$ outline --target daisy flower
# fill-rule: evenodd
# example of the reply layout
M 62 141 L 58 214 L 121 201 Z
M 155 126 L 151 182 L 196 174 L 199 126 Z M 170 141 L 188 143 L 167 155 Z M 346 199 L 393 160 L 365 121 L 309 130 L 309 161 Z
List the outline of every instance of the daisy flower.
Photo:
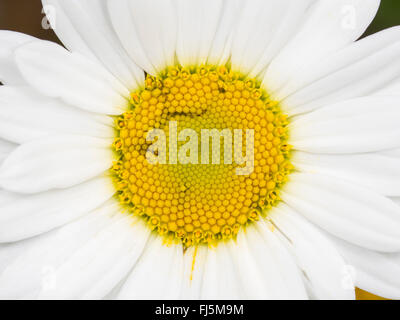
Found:
M 14 299 L 355 299 L 355 286 L 386 298 L 400 298 L 400 94 L 400 29 L 395 27 L 357 41 L 373 19 L 379 7 L 380 0 L 88 0 L 42 0 L 52 25 L 65 47 L 11 31 L 0 31 L 0 139 L 0 298 Z M 212 154 L 201 162 L 193 154 L 210 139 L 195 142 L 194 137 L 207 128 L 224 136 L 216 150 L 227 150 L 234 144 L 233 161 L 226 163 L 221 152 Z M 168 148 L 153 149 L 148 135 L 153 129 L 167 133 L 165 143 L 160 134 L 153 142 L 163 142 Z M 149 158 L 168 159 L 168 163 L 150 163 Z M 249 140 L 236 132 L 251 133 Z M 251 170 L 238 174 L 249 163 Z

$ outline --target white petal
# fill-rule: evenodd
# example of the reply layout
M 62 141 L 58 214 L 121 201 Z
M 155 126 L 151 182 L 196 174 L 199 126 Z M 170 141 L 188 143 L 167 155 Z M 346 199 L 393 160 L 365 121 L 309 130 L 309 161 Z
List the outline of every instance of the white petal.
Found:
M 108 0 L 108 9 L 112 23 L 120 39 L 122 44 L 132 59 L 145 70 L 149 73 L 155 75 L 167 67 L 174 65 L 177 30 L 177 20 L 176 15 L 172 1 L 168 0 L 150 0 L 146 1 L 138 0 Z
M 310 69 L 318 61 L 343 48 L 360 37 L 373 19 L 379 7 L 380 0 L 339 0 L 335 1 L 325 0 L 315 2 L 308 12 L 303 25 L 292 39 L 273 61 L 267 71 L 264 81 L 265 87 L 274 92 L 283 86 L 295 75 L 305 68 Z
M 183 249 L 181 244 L 173 244 L 169 246 L 163 243 L 163 239 L 158 236 L 153 236 L 145 248 L 143 254 L 124 284 L 117 299 L 128 299 L 132 300 L 139 299 L 157 299 L 166 299 L 171 300 L 179 298 L 181 292 L 183 265 Z
M 133 218 L 121 214 L 119 204 L 110 203 L 66 226 L 49 233 L 38 239 L 34 239 L 35 243 L 22 252 L 6 269 L 0 277 L 0 298 L 37 298 L 40 292 L 39 298 L 83 298 L 91 293 L 93 289 L 97 291 L 96 295 L 105 295 L 127 274 L 122 272 L 116 276 L 114 266 L 119 267 L 128 257 L 139 256 L 147 239 L 146 234 L 141 233 L 142 228 L 137 224 L 132 224 Z M 115 275 L 112 284 L 110 280 L 111 275 Z
M 221 243 L 215 248 L 209 248 L 206 263 L 204 268 L 203 283 L 201 294 L 201 299 L 306 299 L 307 295 L 298 268 L 281 241 L 271 232 L 265 224 L 260 221 L 257 228 L 250 227 L 244 232 L 240 232 L 236 241 L 230 241 L 225 244 Z
M 44 7 L 48 8 L 47 13 L 54 29 L 57 35 L 65 45 L 69 49 L 74 52 L 79 52 L 85 55 L 92 60 L 96 59 L 102 63 L 105 67 L 131 91 L 135 90 L 144 80 L 144 73 L 128 56 L 118 39 L 113 29 L 107 10 L 106 0 L 88 0 L 70 1 L 66 2 L 61 0 L 42 0 Z
M 21 84 L 25 83 L 25 82 L 18 69 L 13 58 L 13 53 L 16 48 L 21 45 L 33 41 L 37 39 L 21 33 L 4 30 L 0 30 L 0 81 L 4 84 Z
M 349 264 L 355 268 L 355 278 L 357 287 L 376 295 L 390 299 L 400 299 L 400 263 L 399 254 L 384 254 L 364 249 L 350 244 L 336 238 L 332 238 L 340 252 Z
M 142 235 L 138 233 L 137 236 L 136 242 L 132 242 L 136 247 L 129 247 L 130 251 L 126 253 L 121 257 L 120 256 L 116 257 L 117 262 L 110 263 L 110 270 L 105 271 L 104 275 L 100 275 L 98 279 L 93 280 L 94 284 L 90 290 L 80 298 L 84 300 L 98 300 L 102 299 L 107 300 L 115 300 L 127 275 L 134 265 L 141 254 L 143 249 L 142 240 L 147 239 L 148 235 L 142 238 L 143 234 Z M 139 251 L 137 247 L 141 248 Z M 129 245 L 127 242 L 125 245 Z
M 60 46 L 51 42 L 41 41 L 36 41 L 20 47 L 15 51 L 15 57 L 18 66 L 26 81 L 33 87 L 43 94 L 50 97 L 56 98 L 60 98 L 67 103 L 89 111 L 114 115 L 123 113 L 129 105 L 129 101 L 125 98 L 129 96 L 129 91 L 124 87 L 100 65 L 86 58 L 82 55 L 78 53 L 71 53 Z
M 400 94 L 400 79 L 398 78 L 393 81 L 389 83 L 379 90 L 373 93 L 373 95 L 388 96 L 399 96 Z
M 140 40 L 137 33 L 135 24 L 132 15 L 132 11 L 130 8 L 130 0 L 112 0 L 107 2 L 108 10 L 112 24 L 122 44 L 126 51 L 133 60 L 147 72 L 154 75 L 157 71 L 148 57 L 144 49 L 140 44 Z
M 236 271 L 235 264 L 228 249 L 226 244 L 222 243 L 208 249 L 203 275 L 200 299 L 211 300 L 236 300 L 245 298 L 245 296 L 241 289 L 240 276 Z
M 103 138 L 110 138 L 114 137 L 113 121 L 111 117 L 90 113 L 68 105 L 57 99 L 44 97 L 28 87 L 0 86 L 0 136 L 8 140 L 18 143 L 24 143 L 48 135 L 57 134 L 72 134 L 85 135 Z M 1 145 L 0 147 L 0 158 L 1 156 Z M 110 125 L 106 125 L 107 121 Z
M 54 274 L 57 268 L 68 259 L 71 255 L 88 241 L 92 237 L 113 221 L 112 218 L 116 213 L 118 208 L 115 204 L 108 204 L 79 219 L 60 228 L 37 237 L 27 240 L 5 245 L 0 251 L 0 257 L 5 260 L 12 255 L 11 259 L 4 270 L 0 275 L 0 298 L 10 298 L 20 299 L 29 296 L 29 298 L 36 298 L 42 286 L 47 288 L 55 286 L 55 281 Z
M 53 298 L 60 299 L 100 299 L 104 297 L 121 281 L 126 277 L 131 269 L 138 260 L 142 253 L 150 233 L 149 228 L 140 220 L 128 216 L 118 220 L 90 239 L 83 247 L 79 248 L 70 259 L 59 268 L 55 274 L 57 281 L 57 287 L 52 290 L 42 290 L 38 297 L 41 299 Z
M 49 234 L 43 234 L 37 237 L 13 243 L 8 243 L 0 244 L 0 277 L 4 270 L 16 260 L 24 252 L 40 241 L 40 240 L 45 237 Z M 0 195 L 1 197 L 1 190 Z
M 388 196 L 400 196 L 400 164 L 398 159 L 377 153 L 354 154 L 346 155 L 335 155 L 313 154 L 301 152 L 294 152 L 292 162 L 296 169 L 302 172 L 315 173 L 319 173 L 339 178 L 368 188 L 380 194 Z
M 102 173 L 111 167 L 114 156 L 111 146 L 111 141 L 103 139 L 81 136 L 56 136 L 52 137 L 46 137 L 41 139 L 26 143 L 20 146 L 5 160 L 0 168 L 0 186 L 7 190 L 23 193 L 34 193 L 41 192 L 56 188 L 66 188 L 81 183 Z
M 216 36 L 218 27 L 222 14 L 224 0 L 205 0 L 201 1 L 193 0 L 176 0 L 176 4 L 178 19 L 178 33 L 176 53 L 179 61 L 183 66 L 188 67 L 203 64 L 207 61 L 208 55 L 213 45 L 213 41 Z
M 391 198 L 392 202 L 393 201 L 400 206 L 400 197 L 394 197 L 396 198 Z
M 399 159 L 400 157 L 400 148 L 395 149 L 387 150 L 386 150 L 379 153 L 385 156 L 387 156 L 393 158 Z
M 245 236 L 248 242 L 248 246 L 253 258 L 261 271 L 261 275 L 258 280 L 265 286 L 268 296 L 273 299 L 292 299 L 296 300 L 303 299 L 309 299 L 301 275 L 301 271 L 297 266 L 295 262 L 294 257 L 285 247 L 285 245 L 279 237 L 279 233 L 269 222 L 259 221 L 255 224 L 255 229 L 259 232 L 252 232 L 251 228 L 246 232 Z M 245 277 L 242 281 L 246 281 Z M 257 297 L 262 299 L 262 296 Z M 252 294 L 256 294 L 254 291 Z
M 358 41 L 333 55 L 315 59 L 314 65 L 305 67 L 298 71 L 293 71 L 293 79 L 284 87 L 280 91 L 273 94 L 274 98 L 283 101 L 283 106 L 289 114 L 299 114 L 310 111 L 325 105 L 353 98 L 369 95 L 390 83 L 400 75 L 400 63 L 397 58 L 400 53 L 400 27 L 393 27 Z
M 71 188 L 67 189 L 46 192 L 25 197 L 3 194 L 4 201 L 0 201 L 0 242 L 13 242 L 28 238 L 48 231 L 65 224 L 95 209 L 112 197 L 115 192 L 112 183 L 109 178 L 97 178 Z M 0 192 L 0 200 L 2 195 Z
M 20 194 L 13 193 L 2 189 L 0 189 L 0 205 L 1 207 L 5 206 L 5 205 L 19 200 L 25 197 L 24 195 Z
M 239 17 L 243 9 L 244 2 L 240 0 L 225 0 L 223 3 L 223 7 L 219 21 L 217 29 L 210 51 L 208 55 L 207 63 L 214 65 L 223 65 L 227 62 L 231 55 L 231 49 L 233 40 L 235 37 L 235 33 Z
M 329 106 L 308 114 L 300 116 L 290 124 L 291 136 L 290 143 L 298 150 L 316 153 L 357 153 L 370 152 L 388 149 L 395 148 L 400 146 L 400 128 L 398 124 L 400 120 L 400 109 L 398 106 L 400 100 L 396 97 L 381 97 L 371 96 L 350 100 Z
M 184 253 L 183 259 L 184 259 L 183 279 L 182 286 L 181 299 L 190 300 L 196 300 L 200 299 L 203 277 L 207 255 L 208 250 L 207 246 L 195 246 L 197 247 L 190 246 Z
M 270 1 L 258 0 L 244 1 L 245 4 L 237 23 L 236 31 L 233 38 L 232 53 L 232 65 L 237 68 L 246 73 L 251 71 L 254 76 L 258 75 L 271 61 L 297 30 L 300 26 L 306 11 L 314 0 L 274 0 Z
M 285 204 L 282 204 L 268 213 L 268 216 L 282 233 L 289 241 L 289 248 L 295 257 L 298 265 L 302 269 L 308 289 L 312 298 L 324 300 L 341 299 L 355 299 L 355 293 L 354 286 L 351 275 L 348 271 L 348 267 L 332 243 L 315 228 Z
M 16 145 L 13 143 L 0 139 L 0 165 L 1 165 L 5 158 L 15 149 L 17 145 Z M 1 113 L 1 109 L 0 107 L 0 111 Z
M 282 191 L 282 200 L 315 224 L 338 237 L 368 249 L 386 252 L 393 252 L 400 251 L 400 207 L 396 205 L 390 200 L 369 190 L 335 178 L 318 174 L 294 173 L 290 176 L 290 180 Z

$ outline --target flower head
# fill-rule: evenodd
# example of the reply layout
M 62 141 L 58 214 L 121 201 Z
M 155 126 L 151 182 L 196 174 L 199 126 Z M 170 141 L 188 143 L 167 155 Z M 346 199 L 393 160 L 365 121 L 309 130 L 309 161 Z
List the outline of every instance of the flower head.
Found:
M 353 299 L 355 286 L 389 298 L 399 298 L 400 207 L 399 124 L 400 28 L 392 28 L 358 41 L 378 10 L 380 0 L 122 0 L 78 1 L 43 0 L 44 5 L 53 7 L 51 23 L 66 48 L 10 31 L 0 31 L 0 117 L 0 258 L 0 298 L 158 298 Z

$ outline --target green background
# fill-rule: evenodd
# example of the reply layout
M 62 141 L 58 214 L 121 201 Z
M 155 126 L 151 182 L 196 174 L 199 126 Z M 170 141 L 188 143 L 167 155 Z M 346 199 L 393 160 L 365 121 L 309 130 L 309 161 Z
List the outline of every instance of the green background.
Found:
M 382 0 L 380 9 L 375 19 L 366 32 L 366 35 L 368 35 L 376 32 L 396 25 L 400 25 L 400 0 Z M 334 1 L 336 0 L 331 0 Z

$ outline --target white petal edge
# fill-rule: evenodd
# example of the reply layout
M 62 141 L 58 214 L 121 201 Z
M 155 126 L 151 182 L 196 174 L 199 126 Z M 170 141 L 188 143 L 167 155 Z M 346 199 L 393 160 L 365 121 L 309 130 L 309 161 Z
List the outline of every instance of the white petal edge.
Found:
M 112 26 L 108 13 L 106 0 L 88 0 L 72 1 L 66 2 L 62 0 L 42 0 L 43 6 L 53 28 L 57 35 L 66 47 L 73 52 L 79 52 L 94 61 L 99 61 L 102 65 L 131 91 L 135 90 L 144 82 L 144 72 L 129 57 L 122 46 Z
M 293 73 L 293 80 L 287 83 L 281 90 L 273 93 L 271 97 L 282 102 L 282 107 L 289 115 L 302 114 L 317 109 L 326 105 L 350 99 L 369 95 L 385 87 L 400 76 L 400 64 L 396 59 L 400 52 L 400 27 L 393 27 L 360 40 L 352 44 L 332 55 L 316 59 L 314 64 Z
M 379 7 L 380 0 L 339 0 L 335 1 L 325 0 L 315 1 L 308 12 L 303 25 L 292 39 L 281 51 L 269 66 L 264 79 L 264 84 L 271 92 L 275 92 L 286 84 L 295 75 L 305 68 L 309 69 L 313 67 L 314 63 L 340 50 L 359 38 L 364 32 L 373 19 Z
M 336 178 L 318 174 L 298 173 L 293 173 L 281 194 L 282 200 L 313 223 L 332 234 L 340 238 L 368 249 L 386 252 L 395 252 L 400 251 L 400 207 L 387 198 L 367 189 Z
M 191 246 L 185 251 L 183 256 L 184 262 L 183 275 L 181 296 L 180 299 L 191 300 L 196 300 L 200 299 L 203 277 L 207 255 L 208 250 L 208 246 L 196 246 L 198 247 Z
M 309 298 L 302 278 L 301 271 L 296 264 L 294 257 L 287 249 L 283 241 L 279 237 L 279 232 L 271 225 L 269 221 L 259 220 L 255 225 L 252 231 L 252 227 L 248 227 L 245 232 L 242 232 L 241 239 L 237 242 L 237 246 L 241 246 L 242 240 L 246 239 L 248 248 L 256 264 L 261 272 L 261 276 L 257 278 L 264 286 L 270 299 L 288 300 L 304 300 Z M 241 253 L 237 252 L 237 262 L 241 264 L 246 265 L 249 261 L 243 262 L 239 262 Z M 251 290 L 251 295 L 257 294 L 257 299 L 264 298 Z M 246 282 L 246 277 L 242 277 L 243 282 Z M 242 270 L 246 273 L 246 267 Z
M 232 65 L 245 73 L 251 72 L 251 76 L 256 76 L 264 69 L 268 66 L 271 61 L 279 52 L 287 42 L 297 31 L 302 24 L 307 11 L 314 0 L 275 0 L 269 1 L 257 0 L 251 1 L 244 1 L 244 5 L 238 18 L 233 39 L 232 50 Z
M 62 227 L 33 238 L 9 244 L 4 244 L 0 249 L 0 260 L 4 260 L 4 265 L 0 275 L 0 297 L 3 299 L 19 299 L 28 298 L 35 299 L 42 288 L 54 288 L 55 284 L 54 274 L 58 267 L 66 261 L 71 255 L 88 241 L 92 237 L 108 225 L 116 214 L 117 208 L 114 203 L 107 203 L 100 208 Z
M 343 256 L 349 265 L 351 265 L 354 269 L 356 285 L 363 290 L 388 299 L 400 299 L 400 254 L 386 254 L 368 250 L 351 244 L 333 237 L 331 238 L 336 245 L 339 251 Z
M 17 201 L 25 197 L 25 195 L 19 194 L 18 194 L 1 189 L 0 190 L 0 207 L 2 207 L 7 204 Z
M 58 268 L 54 275 L 57 280 L 56 288 L 42 289 L 38 297 L 40 299 L 78 299 L 87 300 L 100 299 L 104 297 L 109 293 L 125 278 L 141 256 L 149 237 L 150 231 L 148 227 L 139 218 L 135 218 L 118 212 L 115 221 L 113 221 L 100 232 L 93 236 L 85 245 L 81 247 L 63 264 Z
M 25 83 L 25 82 L 17 67 L 13 58 L 13 53 L 15 49 L 19 46 L 29 42 L 37 40 L 36 38 L 26 35 L 22 33 L 4 30 L 0 30 L 0 80 L 3 84 L 16 85 L 20 85 Z
M 13 192 L 22 193 L 37 193 L 55 189 L 67 188 L 86 181 L 103 173 L 110 168 L 115 157 L 111 147 L 112 140 L 102 139 L 84 136 L 62 135 L 57 136 L 47 137 L 29 142 L 17 147 L 6 159 L 0 168 L 0 187 Z
M 384 154 L 376 153 L 353 154 L 345 155 L 336 155 L 314 154 L 302 152 L 293 152 L 291 161 L 298 171 L 310 173 L 316 173 L 333 176 L 368 188 L 382 195 L 389 196 L 400 196 L 400 166 L 399 159 L 388 156 Z
M 27 82 L 41 93 L 49 97 L 56 98 L 60 98 L 67 103 L 88 111 L 113 115 L 118 115 L 124 112 L 129 106 L 129 91 L 100 65 L 86 58 L 78 52 L 71 53 L 57 44 L 45 41 L 37 41 L 19 47 L 15 52 L 15 59 L 21 73 Z
M 215 36 L 213 40 L 208 54 L 207 63 L 213 65 L 225 65 L 231 56 L 231 50 L 234 37 L 237 26 L 237 22 L 239 18 L 243 8 L 244 2 L 240 0 L 226 0 L 223 2 L 223 6 L 221 14 Z
M 70 106 L 57 99 L 45 97 L 28 87 L 22 86 L 7 86 L 0 86 L 0 136 L 16 143 L 22 143 L 31 141 L 48 135 L 61 134 L 71 134 L 84 135 L 102 138 L 113 138 L 115 134 L 113 127 L 113 118 L 106 116 L 87 112 L 72 106 Z M 0 147 L 0 158 L 1 156 L 1 145 Z
M 84 215 L 100 206 L 114 195 L 115 191 L 110 178 L 97 178 L 73 187 L 67 189 L 51 191 L 33 195 L 27 196 L 16 195 L 0 191 L 0 243 L 13 242 L 21 240 L 35 236 L 56 228 L 74 220 Z
M 389 83 L 379 90 L 373 93 L 373 95 L 388 96 L 399 96 L 400 94 L 400 78 L 398 78 L 393 81 Z
M 17 145 L 11 142 L 1 139 L 0 140 L 0 166 L 5 159 L 17 146 Z
M 40 236 L 21 241 L 13 243 L 8 243 L 0 244 L 0 277 L 4 270 L 10 265 L 26 250 L 33 245 L 39 240 L 47 235 L 48 233 Z M 0 191 L 0 198 L 1 196 L 1 189 Z
M 392 158 L 399 159 L 400 157 L 400 148 L 395 148 L 397 149 L 386 150 L 379 153 L 381 154 Z
M 169 0 L 151 0 L 147 1 L 135 0 L 108 0 L 107 3 L 109 15 L 117 35 L 129 56 L 149 74 L 156 75 L 167 67 L 174 65 L 177 31 L 177 21 L 175 8 L 173 2 Z
M 352 276 L 347 265 L 335 247 L 333 243 L 315 228 L 307 221 L 285 204 L 281 204 L 268 213 L 268 217 L 288 241 L 288 248 L 295 258 L 299 267 L 304 274 L 304 279 L 308 289 L 311 298 L 321 300 L 355 300 L 355 290 Z
M 153 235 L 150 239 L 144 250 L 143 254 L 140 258 L 125 282 L 117 298 L 123 300 L 140 300 L 151 299 L 159 300 L 163 299 L 174 300 L 180 297 L 182 285 L 183 261 L 183 249 L 181 244 L 173 244 L 169 245 L 165 244 L 162 238 L 157 235 Z
M 290 136 L 289 143 L 294 146 L 294 149 L 313 153 L 344 154 L 371 152 L 400 147 L 400 129 L 398 125 L 400 118 L 399 98 L 395 97 L 383 97 L 369 96 L 345 101 L 328 106 L 307 114 L 299 116 L 290 123 Z
M 228 299 L 307 299 L 307 294 L 300 274 L 300 270 L 281 241 L 270 229 L 272 227 L 260 221 L 256 227 L 250 227 L 245 231 L 239 233 L 237 240 L 219 244 L 213 248 L 209 248 L 204 268 L 203 280 L 200 299 L 213 299 L 217 300 Z
M 213 45 L 213 41 L 216 36 L 218 27 L 222 16 L 222 11 L 224 7 L 224 0 L 205 0 L 201 1 L 193 0 L 176 0 L 175 4 L 177 12 L 178 26 L 178 31 L 176 53 L 178 60 L 182 66 L 187 67 L 204 64 L 207 60 L 210 51 Z
M 241 289 L 240 276 L 236 272 L 233 259 L 226 244 L 220 242 L 216 247 L 212 247 L 207 250 L 207 254 L 205 260 L 202 282 L 200 293 L 200 300 L 225 300 L 227 299 L 232 300 L 245 299 L 246 297 Z
M 139 237 L 141 234 L 138 225 L 134 223 L 134 219 L 121 213 L 121 209 L 118 203 L 110 202 L 100 208 L 81 218 L 61 228 L 34 239 L 26 242 L 26 246 L 8 266 L 0 276 L 0 297 L 10 299 L 34 298 L 51 299 L 64 298 L 69 299 L 96 298 L 100 295 L 105 295 L 114 288 L 125 275 L 119 267 L 131 257 L 139 256 L 147 239 Z M 6 250 L 11 250 L 15 246 L 19 246 L 20 242 L 9 246 Z M 96 297 L 91 295 L 93 288 L 96 292 Z M 5 252 L 0 249 L 0 256 Z M 101 251 L 101 256 L 97 253 Z

